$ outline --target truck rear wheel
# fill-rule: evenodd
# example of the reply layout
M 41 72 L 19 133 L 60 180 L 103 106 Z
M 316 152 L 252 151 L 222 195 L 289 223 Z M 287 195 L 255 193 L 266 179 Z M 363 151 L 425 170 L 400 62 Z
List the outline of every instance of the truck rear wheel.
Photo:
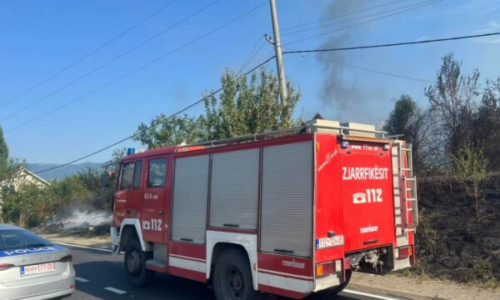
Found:
M 222 253 L 216 263 L 214 272 L 213 285 L 215 295 L 217 300 L 229 300 L 238 299 L 245 300 L 258 299 L 260 294 L 253 289 L 252 276 L 248 259 L 238 251 L 235 249 L 228 249 Z
M 143 252 L 139 242 L 137 238 L 133 238 L 127 245 L 125 250 L 124 263 L 126 272 L 126 276 L 128 281 L 131 285 L 139 287 L 143 287 L 148 285 L 152 282 L 154 278 L 155 272 L 150 270 L 146 269 L 146 261 L 152 258 L 151 253 Z

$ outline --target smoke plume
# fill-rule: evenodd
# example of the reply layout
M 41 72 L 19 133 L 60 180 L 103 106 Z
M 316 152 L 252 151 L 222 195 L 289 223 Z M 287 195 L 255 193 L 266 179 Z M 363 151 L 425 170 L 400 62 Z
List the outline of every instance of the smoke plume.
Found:
M 333 52 L 318 53 L 319 60 L 322 65 L 324 74 L 325 74 L 319 95 L 326 108 L 334 112 L 334 118 L 344 121 L 350 121 L 368 123 L 376 123 L 380 121 L 380 117 L 373 111 L 377 109 L 375 102 L 379 99 L 383 99 L 387 96 L 383 89 L 368 89 L 365 83 L 356 77 L 359 71 L 342 65 L 342 64 L 361 65 L 360 56 L 360 52 L 356 51 L 337 51 Z M 323 44 L 321 48 L 335 48 L 363 44 L 363 39 L 370 36 L 370 23 L 340 31 L 328 35 L 328 40 Z M 373 1 L 363 0 L 357 0 L 353 1 L 335 1 L 327 7 L 324 18 L 329 19 L 335 16 L 361 10 L 373 5 Z M 348 26 L 357 22 L 352 22 L 333 27 L 326 27 L 325 32 Z M 351 15 L 347 17 L 338 19 L 342 21 L 355 17 Z
M 59 223 L 63 224 L 64 229 L 70 229 L 82 227 L 94 226 L 106 224 L 110 224 L 112 220 L 111 213 L 103 211 L 98 211 L 94 212 L 86 211 L 74 210 L 66 217 L 60 219 Z

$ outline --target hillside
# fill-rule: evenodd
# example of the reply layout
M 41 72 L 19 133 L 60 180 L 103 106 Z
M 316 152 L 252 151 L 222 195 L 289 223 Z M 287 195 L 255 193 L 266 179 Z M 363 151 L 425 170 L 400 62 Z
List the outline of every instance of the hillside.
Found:
M 49 181 L 54 179 L 61 180 L 67 177 L 82 171 L 89 169 L 102 170 L 102 163 L 98 163 L 86 162 L 88 163 L 75 164 L 56 169 L 42 173 L 38 174 L 42 178 Z M 38 171 L 54 167 L 55 167 L 59 164 L 32 163 L 34 164 L 28 164 L 29 169 L 33 172 L 38 172 Z

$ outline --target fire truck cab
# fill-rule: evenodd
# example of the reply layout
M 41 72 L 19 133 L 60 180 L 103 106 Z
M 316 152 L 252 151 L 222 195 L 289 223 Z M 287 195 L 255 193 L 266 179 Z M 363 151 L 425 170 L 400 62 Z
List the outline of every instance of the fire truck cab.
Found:
M 402 141 L 388 138 L 384 132 L 376 131 L 374 126 L 316 119 L 305 123 L 302 127 L 186 146 L 165 147 L 126 156 L 121 162 L 113 206 L 112 244 L 115 253 L 125 252 L 124 259 L 126 275 L 132 285 L 143 286 L 149 283 L 156 272 L 166 273 L 211 284 L 217 299 L 254 299 L 261 293 L 269 293 L 299 299 L 313 293 L 329 295 L 338 293 L 347 286 L 353 271 L 380 273 L 409 267 L 415 262 L 414 233 L 418 221 L 416 181 L 412 168 L 411 146 Z

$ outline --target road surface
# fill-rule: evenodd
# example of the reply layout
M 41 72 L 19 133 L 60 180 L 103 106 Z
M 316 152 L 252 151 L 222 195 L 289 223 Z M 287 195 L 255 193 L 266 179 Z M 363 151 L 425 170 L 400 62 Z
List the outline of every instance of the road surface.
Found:
M 75 293 L 68 299 L 97 299 L 126 300 L 131 299 L 144 300 L 164 300 L 168 299 L 191 300 L 197 300 L 202 299 L 215 300 L 212 292 L 205 284 L 164 274 L 157 274 L 155 281 L 152 285 L 145 289 L 137 288 L 130 286 L 125 279 L 123 263 L 123 255 L 112 255 L 111 253 L 98 250 L 69 247 L 72 251 L 73 261 L 77 276 L 76 289 Z M 345 292 L 333 299 L 338 300 L 396 300 L 395 298 L 370 295 L 371 296 L 356 294 L 354 292 Z

